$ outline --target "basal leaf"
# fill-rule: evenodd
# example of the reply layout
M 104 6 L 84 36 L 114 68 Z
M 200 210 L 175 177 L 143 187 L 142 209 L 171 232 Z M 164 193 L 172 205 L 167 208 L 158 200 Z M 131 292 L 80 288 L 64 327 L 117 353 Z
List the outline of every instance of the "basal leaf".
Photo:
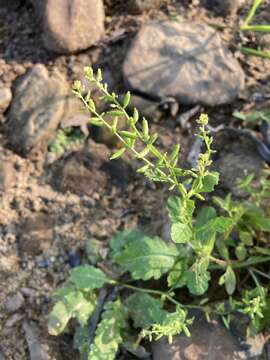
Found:
M 59 335 L 64 329 L 71 318 L 76 318 L 83 327 L 86 324 L 90 316 L 94 310 L 96 305 L 96 298 L 95 294 L 91 293 L 86 295 L 72 286 L 68 286 L 61 289 L 56 295 L 59 300 L 55 305 L 49 316 L 48 325 L 49 330 L 50 334 L 55 335 Z
M 110 282 L 110 279 L 99 269 L 89 265 L 82 265 L 84 266 L 79 266 L 71 270 L 71 279 L 72 283 L 74 283 L 78 289 L 86 291 L 93 289 L 101 288 L 104 284 Z
M 193 233 L 189 226 L 187 224 L 179 223 L 175 223 L 172 225 L 171 232 L 171 236 L 172 240 L 176 243 L 181 243 L 183 244 L 189 242 L 192 238 Z
M 209 193 L 207 192 L 212 192 L 217 184 L 218 184 L 219 180 L 219 174 L 216 172 L 211 172 L 204 176 L 204 177 L 202 181 L 202 187 L 200 190 L 200 192 L 204 192 Z
M 118 299 L 115 303 L 110 303 L 106 305 L 104 313 L 103 313 L 101 322 L 100 322 L 96 331 L 94 342 L 90 347 L 90 351 L 88 357 L 89 360 L 114 360 L 119 346 L 123 341 L 121 334 L 122 329 L 124 329 L 127 325 L 127 312 L 125 308 Z
M 118 233 L 111 239 L 110 244 L 113 253 L 113 257 L 115 255 L 123 249 L 128 243 L 132 242 L 136 242 L 139 238 L 144 237 L 144 234 L 140 231 L 136 229 L 129 229 Z
M 208 284 L 210 279 L 210 275 L 208 271 L 207 271 L 209 263 L 209 259 L 207 257 L 205 258 L 196 260 L 196 261 L 187 273 L 187 286 L 191 294 L 199 296 L 204 294 L 207 290 L 208 288 Z
M 67 307 L 67 305 L 62 301 L 58 301 L 54 306 L 52 311 L 50 313 L 48 319 L 48 330 L 50 334 L 56 336 L 62 333 L 67 325 L 71 317 L 71 313 Z
M 136 328 L 146 328 L 155 323 L 160 323 L 164 320 L 165 312 L 163 309 L 163 301 L 148 294 L 144 293 L 135 293 L 128 298 L 126 302 L 127 308 Z
M 123 250 L 114 256 L 114 260 L 126 271 L 131 272 L 133 278 L 147 280 L 151 278 L 158 279 L 165 273 L 169 271 L 173 266 L 178 253 L 177 249 L 175 245 L 168 245 L 161 239 L 157 237 L 151 238 L 147 236 L 139 237 L 136 241 L 129 242 Z

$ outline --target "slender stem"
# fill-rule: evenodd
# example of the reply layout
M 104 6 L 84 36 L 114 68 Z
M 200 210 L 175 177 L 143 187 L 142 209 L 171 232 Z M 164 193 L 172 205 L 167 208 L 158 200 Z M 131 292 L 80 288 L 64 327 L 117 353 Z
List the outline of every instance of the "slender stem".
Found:
M 224 262 L 227 264 L 221 265 L 212 265 L 208 268 L 211 270 L 217 270 L 222 269 L 227 266 L 229 265 L 233 268 L 236 269 L 248 267 L 253 265 L 262 264 L 260 263 L 270 262 L 270 256 L 265 256 L 267 257 L 261 257 L 251 258 L 243 262 L 233 262 L 235 261 L 228 262 Z
M 116 284 L 129 289 L 139 292 L 147 293 L 161 296 L 162 297 L 166 298 L 171 302 L 176 305 L 180 306 L 184 308 L 191 308 L 189 309 L 195 308 L 203 310 L 202 309 L 204 308 L 198 305 L 188 305 L 180 303 L 167 293 L 165 292 L 151 289 L 143 288 L 135 286 L 122 283 L 118 282 L 115 282 Z
M 243 30 L 245 30 L 245 28 L 252 20 L 257 10 L 257 9 L 261 4 L 264 0 L 254 0 L 253 6 L 252 7 L 242 27 L 240 28 Z
M 261 51 L 259 50 L 246 47 L 241 47 L 240 49 L 244 54 L 257 56 L 263 58 L 270 59 L 270 51 Z
M 267 274 L 255 268 L 252 268 L 251 270 L 256 273 L 262 276 L 263 277 L 268 278 L 266 279 L 270 280 L 270 276 Z

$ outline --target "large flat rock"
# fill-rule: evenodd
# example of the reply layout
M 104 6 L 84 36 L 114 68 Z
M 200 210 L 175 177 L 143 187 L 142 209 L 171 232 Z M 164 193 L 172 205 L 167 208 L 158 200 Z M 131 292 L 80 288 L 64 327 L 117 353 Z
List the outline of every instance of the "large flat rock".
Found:
M 223 44 L 217 32 L 212 28 L 200 22 L 179 22 L 167 21 L 160 23 L 149 23 L 143 26 L 137 35 L 129 51 L 123 66 L 123 73 L 128 86 L 132 88 L 151 95 L 157 95 L 161 97 L 173 96 L 183 104 L 201 104 L 211 106 L 223 105 L 233 101 L 244 86 L 244 74 L 242 68 L 233 55 Z

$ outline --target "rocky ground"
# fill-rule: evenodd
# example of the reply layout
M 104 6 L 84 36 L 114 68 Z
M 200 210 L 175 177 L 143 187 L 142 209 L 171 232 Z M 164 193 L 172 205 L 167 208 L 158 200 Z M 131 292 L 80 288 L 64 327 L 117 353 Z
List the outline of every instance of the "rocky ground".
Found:
M 209 113 L 212 127 L 222 125 L 238 127 L 243 124 L 232 116 L 233 110 L 250 111 L 269 107 L 270 95 L 268 84 L 270 76 L 270 61 L 245 56 L 239 52 L 239 44 L 255 44 L 253 34 L 242 35 L 239 31 L 239 24 L 247 13 L 248 4 L 235 1 L 136 1 L 108 0 L 104 2 L 105 12 L 101 1 L 89 1 L 86 9 L 68 11 L 67 1 L 44 1 L 45 7 L 37 1 L 0 0 L 0 275 L 0 359 L 24 360 L 77 359 L 78 355 L 72 348 L 72 337 L 68 333 L 57 339 L 47 336 L 46 317 L 51 306 L 51 294 L 66 278 L 70 268 L 85 262 L 106 264 L 107 242 L 117 231 L 132 227 L 140 227 L 147 232 L 166 236 L 167 217 L 161 205 L 165 203 L 167 192 L 162 186 L 150 183 L 136 173 L 137 164 L 127 155 L 123 160 L 108 162 L 108 156 L 117 143 L 106 133 L 84 127 L 85 117 L 70 90 L 72 82 L 83 77 L 83 66 L 102 67 L 106 80 L 111 88 L 122 94 L 128 87 L 136 90 L 133 102 L 151 121 L 152 128 L 160 134 L 159 147 L 166 150 L 176 143 L 181 143 L 183 163 L 192 163 L 198 151 L 194 142 L 194 119 L 201 110 Z M 258 173 L 270 158 L 256 147 L 256 143 L 241 137 L 217 134 L 215 166 L 223 175 L 219 191 L 235 191 L 235 179 L 246 170 Z M 49 142 L 59 134 L 59 130 L 70 126 L 80 131 L 85 141 L 74 144 L 72 148 L 58 155 L 47 150 Z M 199 359 L 200 345 L 187 347 L 184 354 L 177 353 L 177 359 Z M 153 350 L 153 359 L 172 359 L 171 348 L 161 357 L 158 348 Z M 121 359 L 135 359 L 135 355 L 123 353 Z M 224 359 L 232 359 L 232 353 L 224 351 Z M 258 355 L 261 351 L 255 350 L 250 357 Z M 263 137 L 257 132 L 259 142 Z M 224 336 L 221 329 L 220 338 Z

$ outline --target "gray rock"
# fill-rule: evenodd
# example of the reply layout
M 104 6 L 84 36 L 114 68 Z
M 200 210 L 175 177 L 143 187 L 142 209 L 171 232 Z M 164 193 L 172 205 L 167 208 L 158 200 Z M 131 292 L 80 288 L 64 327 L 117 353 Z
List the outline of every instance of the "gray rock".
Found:
M 202 0 L 202 4 L 209 10 L 214 12 L 216 15 L 225 17 L 237 11 L 242 4 L 244 0 Z
M 9 124 L 9 141 L 19 153 L 27 154 L 33 148 L 47 141 L 54 133 L 61 119 L 64 109 L 68 89 L 65 79 L 57 72 L 50 78 L 46 68 L 42 65 L 37 65 L 25 75 L 15 91 L 15 95 L 8 114 Z
M 104 10 L 102 0 L 32 0 L 42 21 L 43 27 L 43 37 L 45 46 L 50 50 L 59 53 L 70 53 L 85 49 L 91 46 L 102 38 L 104 31 Z
M 12 94 L 10 89 L 8 88 L 2 88 L 4 89 L 0 89 L 0 115 L 4 113 L 8 108 L 11 102 L 12 98 Z
M 218 34 L 214 29 L 200 22 L 191 23 L 166 21 L 161 23 L 148 23 L 141 28 L 130 49 L 123 66 L 123 74 L 129 88 L 135 89 L 153 96 L 158 96 L 162 98 L 169 96 L 176 98 L 181 104 L 201 104 L 212 106 L 227 104 L 233 101 L 244 87 L 244 73 L 241 67 L 230 51 L 224 47 Z
M 214 163 L 213 168 L 220 173 L 220 181 L 219 186 L 225 190 L 230 192 L 234 195 L 240 197 L 244 197 L 247 195 L 245 190 L 239 189 L 237 185 L 239 180 L 243 179 L 250 174 L 255 174 L 258 179 L 264 165 L 262 160 L 251 142 L 247 140 L 235 139 L 228 138 L 223 134 L 224 137 L 216 147 L 218 151 L 217 153 L 218 159 Z M 218 142 L 219 138 L 216 139 Z
M 24 304 L 24 299 L 21 293 L 19 292 L 14 295 L 9 297 L 5 302 L 4 306 L 7 313 L 13 313 L 20 309 Z
M 181 335 L 174 337 L 173 343 L 170 345 L 165 338 L 152 343 L 153 357 L 154 360 L 235 360 L 246 360 L 257 359 L 258 351 L 257 353 L 249 351 L 249 347 L 241 345 L 238 340 L 230 333 L 218 319 L 214 319 L 209 324 L 202 315 L 201 317 L 196 319 L 190 329 L 191 333 L 191 337 L 189 338 L 184 335 Z M 261 346 L 260 353 L 264 350 Z
M 131 13 L 135 14 L 139 14 L 145 11 L 151 10 L 152 9 L 159 8 L 163 1 L 164 0 L 129 0 L 128 3 L 128 8 Z

